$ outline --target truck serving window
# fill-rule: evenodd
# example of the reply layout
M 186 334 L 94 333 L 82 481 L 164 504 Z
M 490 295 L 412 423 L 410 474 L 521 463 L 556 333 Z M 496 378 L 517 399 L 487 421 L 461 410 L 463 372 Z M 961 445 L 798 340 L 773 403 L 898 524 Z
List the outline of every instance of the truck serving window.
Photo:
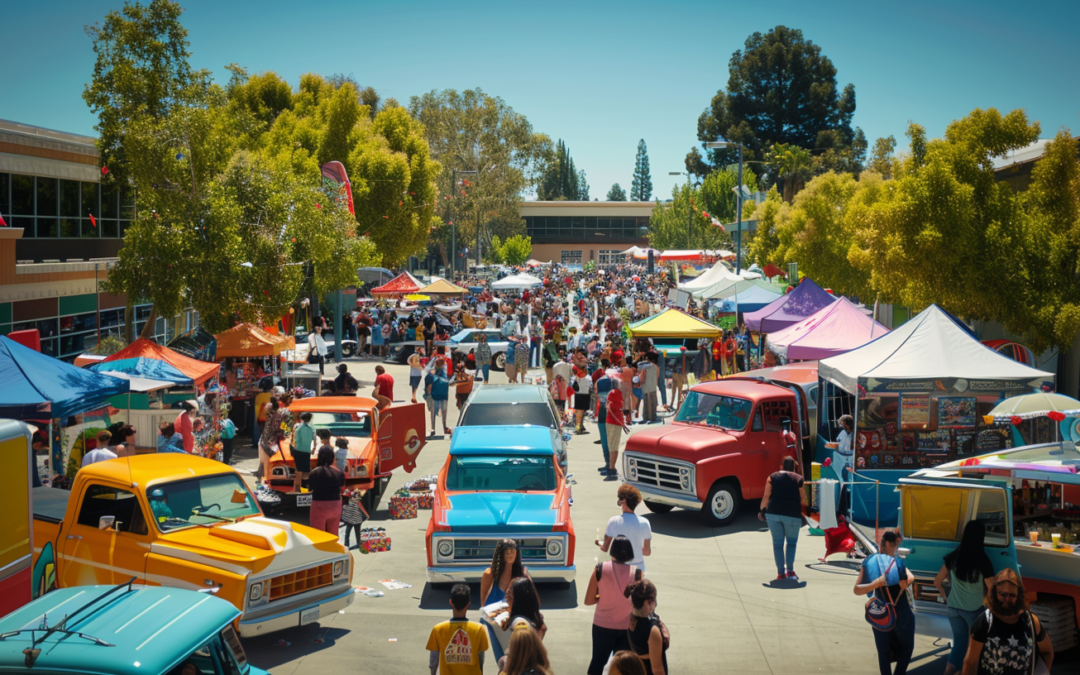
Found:
M 680 422 L 699 423 L 726 429 L 741 431 L 745 429 L 750 419 L 753 403 L 749 400 L 739 398 L 709 394 L 692 390 L 687 395 L 678 412 L 675 421 Z
M 452 456 L 447 475 L 446 484 L 448 490 L 507 491 L 544 491 L 555 490 L 556 480 L 551 454 L 540 456 L 512 456 L 478 455 Z
M 223 474 L 188 479 L 164 484 L 155 484 L 147 488 L 147 497 L 159 528 L 164 532 L 186 527 L 233 521 L 239 517 L 260 515 L 259 509 L 248 492 L 241 478 L 235 474 Z
M 116 531 L 142 535 L 148 532 L 143 511 L 135 494 L 129 491 L 97 484 L 90 484 L 84 494 L 77 521 L 79 525 L 98 528 L 102 516 L 114 516 Z
M 1005 491 L 994 489 L 969 489 L 915 485 L 902 487 L 903 533 L 909 538 L 959 542 L 966 523 L 972 519 L 982 520 L 986 528 L 985 544 L 989 546 L 1007 546 L 1009 542 L 1009 525 L 1006 521 Z

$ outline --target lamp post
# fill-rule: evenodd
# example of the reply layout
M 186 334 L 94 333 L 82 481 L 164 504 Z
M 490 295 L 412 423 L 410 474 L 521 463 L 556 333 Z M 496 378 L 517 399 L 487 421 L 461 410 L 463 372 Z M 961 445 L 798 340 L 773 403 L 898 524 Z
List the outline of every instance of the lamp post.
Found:
M 453 219 L 453 211 L 451 205 L 451 217 L 452 237 L 450 267 L 450 280 L 454 283 L 456 270 L 456 226 Z M 458 170 L 456 169 L 452 171 L 452 190 L 457 190 L 458 176 L 471 174 L 474 175 L 478 174 L 478 170 Z
M 683 175 L 687 177 L 688 193 L 688 212 L 689 216 L 688 220 L 687 241 L 686 249 L 689 250 L 692 248 L 692 234 L 693 210 L 691 203 L 692 201 L 692 175 L 688 172 L 669 172 L 670 177 L 671 176 Z
M 744 195 L 744 189 L 742 181 L 743 161 L 742 144 L 727 141 L 721 137 L 717 141 L 705 143 L 705 149 L 715 149 L 731 147 L 736 147 L 738 150 L 738 183 L 735 189 L 737 197 L 737 220 L 736 243 L 736 274 L 739 274 L 741 270 L 741 256 L 742 202 Z

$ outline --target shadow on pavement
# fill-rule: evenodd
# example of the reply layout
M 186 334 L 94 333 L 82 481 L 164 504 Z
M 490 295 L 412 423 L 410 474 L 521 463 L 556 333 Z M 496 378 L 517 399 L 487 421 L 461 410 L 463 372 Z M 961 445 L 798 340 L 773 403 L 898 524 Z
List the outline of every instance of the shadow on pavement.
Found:
M 268 670 L 310 654 L 332 647 L 337 641 L 352 632 L 343 628 L 324 627 L 316 623 L 243 640 L 244 649 L 252 665 Z M 280 640 L 289 644 L 279 646 Z
M 768 532 L 766 525 L 757 519 L 756 511 L 752 512 L 745 507 L 737 519 L 732 524 L 722 527 L 710 527 L 704 521 L 700 513 L 682 509 L 675 509 L 665 514 L 655 513 L 647 513 L 643 516 L 648 520 L 654 533 L 686 539 L 701 539 L 746 532 Z
M 801 580 L 783 579 L 785 580 L 775 579 L 762 585 L 762 587 L 779 590 L 791 590 L 805 588 L 807 584 L 807 582 Z
M 558 585 L 543 583 L 537 584 L 542 610 L 555 609 L 573 609 L 578 607 L 576 580 L 566 588 L 562 588 Z M 419 601 L 419 608 L 427 610 L 446 610 L 449 606 L 450 591 L 453 584 L 441 584 L 434 586 L 430 583 L 425 583 Z M 470 583 L 471 595 L 470 610 L 478 610 L 480 606 L 480 583 Z

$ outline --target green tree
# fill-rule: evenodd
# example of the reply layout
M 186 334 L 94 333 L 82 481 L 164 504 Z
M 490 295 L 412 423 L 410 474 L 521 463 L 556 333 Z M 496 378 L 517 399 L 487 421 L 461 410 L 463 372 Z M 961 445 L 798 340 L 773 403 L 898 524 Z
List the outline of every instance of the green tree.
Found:
M 776 171 L 778 182 L 782 185 L 784 201 L 790 202 L 794 199 L 795 195 L 813 175 L 813 159 L 809 151 L 797 146 L 777 143 L 773 145 L 766 155 L 766 160 Z
M 560 139 L 544 160 L 544 166 L 537 187 L 537 196 L 540 201 L 578 200 L 581 193 L 579 185 L 579 175 L 569 151 L 564 142 Z
M 91 82 L 84 87 L 83 99 L 99 119 L 95 127 L 99 136 L 97 144 L 103 166 L 108 167 L 107 179 L 125 185 L 128 157 L 125 152 L 124 141 L 132 121 L 146 118 L 161 120 L 178 103 L 205 92 L 209 79 L 209 71 L 192 69 L 188 61 L 190 53 L 186 30 L 180 22 L 181 6 L 170 0 L 153 0 L 147 5 L 126 1 L 122 10 L 108 12 L 103 23 L 84 27 L 93 43 L 95 60 Z
M 501 245 L 499 256 L 504 263 L 508 265 L 517 266 L 522 265 L 531 257 L 532 249 L 531 239 L 527 236 L 521 235 L 516 235 L 509 238 Z
M 409 109 L 411 115 L 423 124 L 433 159 L 439 161 L 446 169 L 439 177 L 440 213 L 444 222 L 456 220 L 458 241 L 476 242 L 478 231 L 482 250 L 491 250 L 496 235 L 502 239 L 525 231 L 517 208 L 521 195 L 535 186 L 545 153 L 549 151 L 550 139 L 536 132 L 525 116 L 515 111 L 500 98 L 491 96 L 479 89 L 460 91 L 446 88 L 410 98 Z M 432 236 L 444 252 L 449 240 L 449 227 L 443 227 Z M 477 171 L 460 177 L 461 185 L 451 187 L 452 170 Z
M 716 218 L 721 224 L 736 223 L 737 211 L 737 199 L 736 188 L 738 184 L 738 176 L 737 167 L 728 167 L 713 172 L 706 176 L 700 186 L 700 207 L 712 217 Z M 743 185 L 752 193 L 758 191 L 758 182 L 754 174 L 748 172 L 743 174 Z
M 894 153 L 896 146 L 896 138 L 891 135 L 887 137 L 879 138 L 875 141 L 870 160 L 867 165 L 867 170 L 873 171 L 879 174 L 886 179 L 890 179 L 892 176 L 894 159 Z
M 757 221 L 756 231 L 746 245 L 748 258 L 751 262 L 755 262 L 762 267 L 770 263 L 779 265 L 785 262 L 780 253 L 780 242 L 778 233 L 779 223 L 785 221 L 790 207 L 782 198 L 775 186 L 766 193 L 766 199 L 756 206 L 751 218 Z
M 735 52 L 729 62 L 729 77 L 726 90 L 719 90 L 698 120 L 697 137 L 703 144 L 721 137 L 745 145 L 744 159 L 760 159 L 771 146 L 778 143 L 816 149 L 821 132 L 838 131 L 843 145 L 850 145 L 856 138 L 850 123 L 856 106 L 854 85 L 848 84 L 841 93 L 837 88 L 836 68 L 820 47 L 804 37 L 801 30 L 778 26 L 764 34 L 756 32 L 746 39 L 744 49 Z M 709 150 L 707 159 L 695 147 L 686 158 L 687 171 L 704 176 L 711 168 L 733 163 L 735 154 L 731 149 Z M 751 169 L 760 173 L 761 165 L 750 164 Z
M 627 193 L 618 183 L 614 183 L 607 193 L 606 200 L 609 201 L 627 201 Z
M 657 202 L 650 217 L 648 229 L 649 246 L 660 250 L 671 249 L 702 249 L 713 250 L 730 247 L 731 240 L 727 233 L 712 222 L 712 214 L 705 209 L 706 200 L 701 187 L 683 184 L 673 188 L 671 202 Z
M 637 151 L 630 195 L 630 201 L 650 201 L 652 197 L 653 188 L 652 184 L 650 167 L 646 144 L 644 139 L 640 139 L 637 147 Z
M 578 190 L 576 199 L 579 201 L 589 201 L 590 197 L 589 192 L 589 186 L 587 182 L 586 174 L 584 170 L 579 170 L 577 176 L 577 186 Z

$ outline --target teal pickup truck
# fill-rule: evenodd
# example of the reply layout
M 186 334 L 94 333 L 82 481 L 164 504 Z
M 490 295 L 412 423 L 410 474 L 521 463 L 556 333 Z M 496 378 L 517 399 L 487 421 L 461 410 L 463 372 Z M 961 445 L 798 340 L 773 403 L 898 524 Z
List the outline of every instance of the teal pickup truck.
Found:
M 266 671 L 250 666 L 232 625 L 241 612 L 232 604 L 209 593 L 166 587 L 137 586 L 129 582 L 116 586 L 83 586 L 55 590 L 0 619 L 0 674 L 77 675 L 269 675 Z

